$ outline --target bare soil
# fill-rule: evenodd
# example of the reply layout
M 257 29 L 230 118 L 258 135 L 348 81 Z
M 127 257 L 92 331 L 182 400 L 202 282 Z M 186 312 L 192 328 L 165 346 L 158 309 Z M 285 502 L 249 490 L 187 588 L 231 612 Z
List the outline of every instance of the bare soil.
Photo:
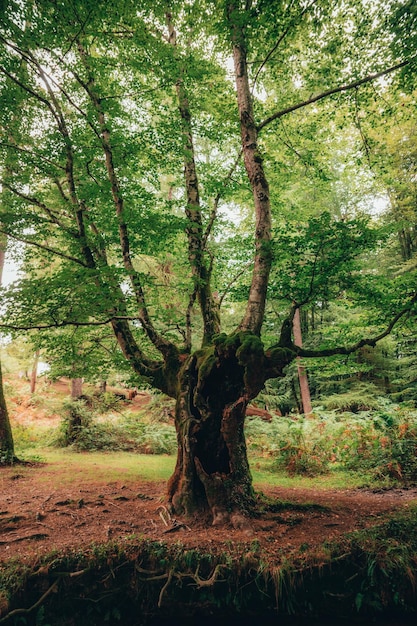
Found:
M 295 503 L 314 503 L 326 508 L 311 507 L 305 510 L 288 509 L 275 513 L 266 513 L 252 520 L 252 528 L 250 532 L 227 527 L 215 527 L 208 525 L 207 520 L 177 520 L 170 517 L 164 505 L 165 484 L 161 482 L 139 482 L 131 483 L 113 482 L 106 484 L 93 482 L 52 490 L 45 479 L 39 480 L 40 475 L 49 471 L 47 466 L 35 467 L 28 472 L 19 473 L 19 466 L 12 468 L 3 468 L 0 473 L 0 561 L 16 557 L 22 560 L 34 561 L 39 556 L 54 550 L 77 549 L 92 543 L 100 543 L 116 539 L 122 541 L 133 534 L 153 540 L 182 543 L 188 547 L 217 552 L 232 542 L 246 544 L 256 540 L 273 561 L 280 555 L 319 545 L 325 540 L 332 540 L 345 533 L 377 524 L 388 514 L 408 505 L 417 495 L 417 489 L 398 489 L 381 492 L 351 490 L 331 491 L 272 488 L 267 490 L 267 496 Z
M 393 489 L 388 491 L 287 489 L 277 487 L 264 490 L 265 495 L 275 499 L 296 503 L 311 503 L 319 506 L 302 509 L 290 508 L 274 513 L 269 512 L 251 520 L 252 531 L 237 530 L 231 527 L 212 527 L 208 519 L 181 520 L 171 518 L 165 506 L 165 482 L 125 482 L 82 481 L 68 485 L 68 481 L 60 480 L 60 467 L 39 464 L 27 467 L 0 468 L 0 562 L 14 557 L 31 562 L 35 561 L 40 555 L 69 548 L 81 549 L 89 544 L 123 539 L 134 535 L 165 542 L 180 542 L 187 547 L 217 552 L 233 544 L 249 544 L 255 540 L 272 561 L 283 555 L 320 545 L 326 540 L 333 540 L 346 533 L 378 524 L 390 513 L 409 506 L 410 502 L 417 499 L 417 489 Z M 13 420 L 24 424 L 35 418 L 38 424 L 44 421 L 51 425 L 55 417 L 41 411 L 20 395 L 11 402 Z M 57 382 L 55 393 L 68 394 L 68 384 Z M 139 394 L 134 400 L 137 407 L 144 407 L 149 398 Z

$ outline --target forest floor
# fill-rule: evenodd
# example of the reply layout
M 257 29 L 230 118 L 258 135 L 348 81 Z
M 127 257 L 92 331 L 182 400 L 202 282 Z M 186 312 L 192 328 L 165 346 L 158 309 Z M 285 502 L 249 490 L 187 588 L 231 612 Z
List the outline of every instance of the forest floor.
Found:
M 69 469 L 58 464 L 35 463 L 0 469 L 0 562 L 15 557 L 30 564 L 43 554 L 70 549 L 82 549 L 93 543 L 102 543 L 111 540 L 121 541 L 134 535 L 167 543 L 180 542 L 186 547 L 217 553 L 225 550 L 233 544 L 256 544 L 272 563 L 283 556 L 319 546 L 325 541 L 337 540 L 341 535 L 381 523 L 388 515 L 410 505 L 413 500 L 417 500 L 417 488 L 399 488 L 387 490 L 340 489 L 336 490 L 272 487 L 262 487 L 262 492 L 273 499 L 291 503 L 277 512 L 265 512 L 251 520 L 252 531 L 237 530 L 231 527 L 212 527 L 209 519 L 179 520 L 171 519 L 165 506 L 165 482 L 136 480 L 131 478 L 107 481 L 100 476 L 97 480 L 82 476 L 70 482 L 65 474 Z M 24 401 L 15 406 L 13 419 L 18 422 L 53 420 L 50 416 L 42 415 L 34 406 L 31 410 Z M 143 396 L 134 399 L 138 406 L 146 400 Z
M 377 492 L 362 490 L 320 490 L 278 487 L 263 489 L 264 493 L 272 498 L 292 504 L 276 513 L 266 512 L 250 521 L 253 529 L 249 532 L 227 527 L 212 527 L 207 519 L 175 520 L 170 518 L 164 505 L 165 482 L 126 481 L 108 482 L 88 480 L 69 485 L 62 475 L 63 486 L 56 488 L 60 481 L 59 466 L 40 465 L 2 468 L 0 474 L 0 561 L 16 557 L 23 561 L 34 562 L 40 555 L 55 551 L 64 551 L 69 548 L 81 549 L 92 543 L 104 543 L 110 539 L 120 541 L 135 535 L 155 541 L 180 542 L 189 549 L 194 548 L 215 553 L 226 550 L 232 544 L 249 544 L 256 541 L 257 546 L 273 563 L 279 557 L 310 548 L 315 548 L 324 542 L 334 540 L 346 533 L 378 524 L 389 514 L 407 506 L 417 498 L 417 489 L 395 489 Z M 297 507 L 299 503 L 313 506 Z

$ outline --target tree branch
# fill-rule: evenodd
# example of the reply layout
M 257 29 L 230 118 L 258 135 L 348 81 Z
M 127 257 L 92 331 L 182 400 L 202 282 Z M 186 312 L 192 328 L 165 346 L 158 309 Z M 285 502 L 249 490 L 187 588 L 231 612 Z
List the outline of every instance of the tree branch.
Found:
M 263 121 L 257 126 L 257 130 L 259 131 L 272 122 L 290 113 L 307 106 L 334 94 L 347 91 L 358 87 L 364 84 L 372 81 L 378 78 L 393 72 L 413 62 L 417 58 L 416 56 L 411 58 L 379 72 L 372 74 L 351 83 L 333 88 L 323 92 L 309 99 L 288 107 L 271 115 Z
M 278 39 L 276 43 L 268 53 L 265 58 L 260 65 L 255 75 L 252 86 L 252 94 L 254 89 L 256 82 L 263 68 L 278 48 L 282 42 L 291 30 L 292 27 L 296 25 L 298 20 L 300 20 L 304 15 L 311 7 L 315 5 L 318 0 L 312 0 L 311 4 L 305 7 L 297 17 L 292 20 L 284 30 Z
M 138 317 L 128 316 L 113 316 L 104 320 L 98 321 L 92 321 L 84 322 L 73 320 L 54 321 L 53 323 L 44 324 L 22 325 L 20 326 L 12 324 L 0 322 L 0 327 L 8 330 L 19 331 L 40 330 L 44 330 L 67 327 L 94 327 L 107 325 L 113 321 L 138 321 Z
M 185 213 L 189 223 L 186 229 L 188 244 L 188 258 L 196 290 L 197 297 L 203 321 L 203 344 L 209 343 L 214 335 L 220 331 L 220 322 L 216 305 L 212 293 L 210 281 L 210 270 L 207 266 L 204 247 L 215 218 L 215 211 L 212 215 L 206 233 L 207 237 L 204 236 L 201 212 L 200 190 L 195 158 L 195 152 L 191 112 L 186 87 L 183 79 L 184 63 L 180 62 L 176 69 L 177 76 L 174 76 L 178 105 L 181 121 L 181 128 L 183 139 L 184 178 L 186 194 L 186 202 Z M 174 59 L 177 59 L 177 34 L 172 19 L 172 13 L 168 10 L 165 15 L 169 38 L 168 41 L 174 52 Z
M 86 268 L 91 267 L 85 263 L 77 258 L 54 249 L 46 245 L 41 244 L 30 239 L 25 238 L 21 236 L 17 236 L 16 234 L 8 232 L 7 230 L 0 228 L 0 232 L 15 240 L 25 244 L 33 246 L 46 251 L 57 256 L 76 263 L 81 266 Z
M 214 200 L 213 207 L 211 212 L 209 221 L 202 238 L 202 248 L 205 249 L 206 245 L 214 224 L 217 216 L 218 206 L 222 196 L 222 192 L 220 190 Z M 222 190 L 223 192 L 226 186 L 231 179 L 232 176 L 236 169 L 241 157 L 243 153 L 243 149 L 241 147 L 236 158 L 222 182 L 223 189 Z
M 300 348 L 294 345 L 294 349 L 298 356 L 309 358 L 333 356 L 339 354 L 344 355 L 348 355 L 365 346 L 375 347 L 377 343 L 390 334 L 394 327 L 404 315 L 410 312 L 417 301 L 417 291 L 410 300 L 407 306 L 403 308 L 400 312 L 395 315 L 384 331 L 374 337 L 362 339 L 355 344 L 349 347 L 338 347 L 320 350 L 311 350 Z
M 272 264 L 271 245 L 271 211 L 269 185 L 263 164 L 263 159 L 258 144 L 258 132 L 254 121 L 253 98 L 249 87 L 246 44 L 243 26 L 239 22 L 238 16 L 233 13 L 233 5 L 230 5 L 228 14 L 230 38 L 233 51 L 237 103 L 239 115 L 241 142 L 246 171 L 252 192 L 255 214 L 255 250 L 252 277 L 245 313 L 239 325 L 239 330 L 249 330 L 255 334 L 260 334 L 264 316 L 268 283 Z
M 110 139 L 110 132 L 107 126 L 105 114 L 98 93 L 96 92 L 94 78 L 91 74 L 88 54 L 81 41 L 77 40 L 78 50 L 83 64 L 88 73 L 88 82 L 83 84 L 95 110 L 100 128 L 100 140 L 104 152 L 107 176 L 110 183 L 112 196 L 118 225 L 119 237 L 123 263 L 129 277 L 139 309 L 139 318 L 148 337 L 155 347 L 165 356 L 172 353 L 175 348 L 173 344 L 161 336 L 156 330 L 150 318 L 146 304 L 145 297 L 139 274 L 135 269 L 131 257 L 128 227 L 125 218 L 124 199 L 121 191 L 118 177 L 114 163 L 113 150 Z

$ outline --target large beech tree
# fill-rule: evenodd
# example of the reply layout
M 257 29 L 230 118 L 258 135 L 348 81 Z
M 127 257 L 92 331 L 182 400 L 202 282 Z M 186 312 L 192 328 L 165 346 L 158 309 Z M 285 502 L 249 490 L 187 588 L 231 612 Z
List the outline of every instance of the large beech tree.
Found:
M 279 217 L 271 206 L 270 182 L 280 180 L 267 157 L 275 126 L 284 116 L 364 87 L 383 74 L 389 76 L 411 63 L 406 51 L 391 48 L 392 39 L 369 2 L 349 1 L 339 8 L 327 0 L 182 2 L 119 0 L 111 4 L 93 0 L 33 0 L 21 3 L 8 1 L 2 20 L 0 143 L 4 154 L 14 155 L 1 180 L 10 200 L 1 210 L 2 233 L 25 244 L 26 277 L 3 294 L 8 309 L 2 325 L 12 330 L 74 326 L 110 325 L 131 368 L 156 388 L 176 399 L 177 463 L 168 485 L 168 500 L 177 515 L 211 510 L 213 523 L 243 525 L 256 504 L 245 446 L 244 425 L 246 407 L 269 378 L 280 377 L 295 357 L 347 353 L 365 345 L 372 345 L 415 305 L 415 295 L 406 290 L 392 306 L 392 321 L 350 347 L 328 347 L 316 353 L 296 346 L 291 333 L 294 311 L 316 296 L 314 268 L 303 301 L 291 301 L 275 340 L 265 347 L 262 335 L 275 242 L 279 237 Z M 230 332 L 222 332 L 221 312 L 228 307 L 219 293 L 216 259 L 221 256 L 229 275 L 223 282 L 247 272 L 246 302 L 239 324 Z M 230 214 L 251 211 L 253 215 L 252 264 L 223 259 L 222 243 L 231 235 Z M 355 255 L 349 245 L 337 262 L 350 262 Z M 12 115 L 16 93 L 20 94 L 19 119 Z M 319 266 L 320 246 L 311 265 Z

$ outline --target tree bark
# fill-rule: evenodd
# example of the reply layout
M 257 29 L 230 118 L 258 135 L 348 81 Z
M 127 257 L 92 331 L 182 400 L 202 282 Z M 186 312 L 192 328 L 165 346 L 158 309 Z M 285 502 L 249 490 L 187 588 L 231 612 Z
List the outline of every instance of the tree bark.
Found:
M 30 393 L 34 395 L 36 387 L 37 379 L 37 370 L 39 361 L 40 351 L 38 348 L 35 353 L 34 360 L 32 368 L 30 386 Z
M 0 361 L 0 465 L 5 465 L 10 464 L 17 460 L 15 457 L 14 444 L 4 391 L 3 384 L 2 370 Z M 0 242 L 0 286 L 2 281 L 2 277 L 5 259 L 5 254 L 7 241 L 5 237 L 1 235 Z
M 211 264 L 206 261 L 205 240 L 203 232 L 203 225 L 199 186 L 195 156 L 195 152 L 191 119 L 191 114 L 188 97 L 182 76 L 184 69 L 182 61 L 178 61 L 177 68 L 178 77 L 174 77 L 182 128 L 184 161 L 184 178 L 187 202 L 185 212 L 188 222 L 186 231 L 188 240 L 188 256 L 195 287 L 195 291 L 200 308 L 203 322 L 203 345 L 208 345 L 214 335 L 220 332 L 220 321 L 218 309 L 211 288 Z M 169 42 L 173 47 L 175 56 L 177 42 L 177 35 L 172 20 L 172 14 L 167 11 L 166 16 L 169 38 Z
M 312 409 L 310 392 L 307 373 L 305 366 L 303 365 L 300 357 L 297 357 L 296 361 L 299 381 L 300 391 L 304 414 L 307 416 L 312 413 Z M 293 321 L 294 344 L 301 348 L 302 346 L 302 337 L 300 317 L 300 309 L 297 307 L 294 314 Z
M 175 419 L 178 447 L 177 464 L 168 484 L 168 497 L 173 511 L 179 515 L 189 516 L 206 513 L 211 515 L 212 523 L 216 525 L 230 521 L 235 527 L 250 529 L 248 519 L 256 504 L 247 454 L 244 430 L 245 413 L 248 403 L 258 395 L 268 377 L 283 376 L 283 370 L 296 356 L 283 342 L 265 352 L 260 338 L 247 330 L 229 335 L 220 334 L 212 345 L 196 352 L 187 359 L 178 377 L 178 390 Z
M 71 381 L 71 399 L 73 400 L 77 400 L 82 394 L 82 386 L 83 382 L 82 378 L 76 377 L 78 378 L 72 378 Z
M 252 96 L 249 84 L 244 28 L 240 23 L 238 12 L 230 5 L 229 10 L 229 18 L 233 48 L 233 54 L 238 107 L 240 122 L 241 140 L 245 166 L 252 190 L 255 210 L 255 254 L 251 285 L 245 315 L 239 326 L 240 330 L 249 330 L 259 336 L 264 318 L 267 290 L 272 260 L 270 244 L 271 238 L 271 215 L 269 187 L 263 165 L 263 158 L 259 149 L 258 140 L 258 132 L 254 117 Z
M 14 450 L 14 444 L 10 422 L 8 414 L 7 406 L 4 394 L 3 382 L 1 364 L 0 362 L 0 465 L 12 464 L 16 460 Z
M 248 518 L 255 505 L 255 498 L 247 455 L 244 431 L 244 423 L 247 403 L 258 394 L 265 381 L 265 357 L 260 339 L 249 333 L 237 333 L 230 336 L 221 335 L 213 346 L 198 351 L 189 357 L 183 367 L 179 379 L 179 390 L 176 406 L 176 421 L 178 452 L 176 467 L 168 485 L 169 500 L 174 511 L 178 514 L 189 516 L 204 512 L 211 513 L 212 523 L 216 525 L 230 521 L 236 527 L 249 528 Z

